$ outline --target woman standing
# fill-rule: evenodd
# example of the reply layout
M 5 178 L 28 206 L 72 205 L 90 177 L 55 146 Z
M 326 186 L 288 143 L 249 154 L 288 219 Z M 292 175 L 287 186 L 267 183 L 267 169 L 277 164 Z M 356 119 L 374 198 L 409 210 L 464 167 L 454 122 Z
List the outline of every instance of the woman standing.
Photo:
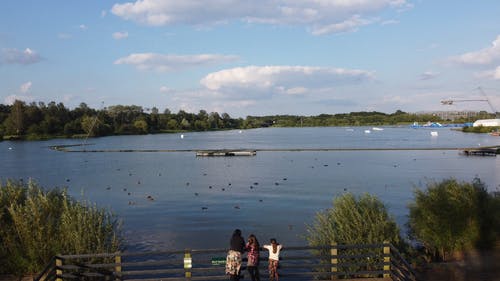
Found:
M 240 277 L 240 271 L 242 260 L 242 254 L 244 251 L 245 244 L 244 240 L 242 236 L 241 230 L 237 229 L 233 232 L 230 242 L 230 249 L 227 255 L 226 262 L 226 274 L 230 274 L 230 280 L 238 281 Z
M 279 257 L 281 248 L 282 250 L 282 245 L 278 244 L 276 240 L 277 239 L 271 238 L 273 239 L 270 239 L 271 244 L 269 245 L 264 245 L 263 248 L 268 249 L 269 253 L 269 277 L 271 281 L 278 281 L 279 279 L 278 271 L 277 271 L 279 263 Z
M 260 275 L 258 267 L 259 265 L 259 254 L 260 246 L 258 241 L 255 235 L 251 234 L 248 239 L 248 241 L 245 248 L 248 251 L 247 256 L 248 259 L 247 264 L 247 268 L 251 277 L 251 281 L 260 281 Z

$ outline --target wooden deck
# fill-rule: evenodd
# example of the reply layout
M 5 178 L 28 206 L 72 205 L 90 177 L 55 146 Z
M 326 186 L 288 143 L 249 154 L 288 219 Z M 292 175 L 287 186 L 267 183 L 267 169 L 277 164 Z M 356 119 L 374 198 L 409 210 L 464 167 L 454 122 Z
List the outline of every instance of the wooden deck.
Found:
M 498 154 L 500 149 L 498 148 L 478 148 L 476 149 L 464 149 L 462 152 L 463 155 L 470 156 L 495 156 Z
M 33 280 L 79 280 L 91 278 L 93 280 L 116 280 L 151 281 L 162 280 L 166 281 L 223 280 L 229 279 L 225 272 L 225 261 L 227 249 L 191 249 L 174 251 L 108 253 L 83 255 L 63 255 L 54 257 L 44 270 Z M 279 275 L 283 280 L 298 281 L 344 279 L 342 280 L 385 281 L 389 280 L 398 281 L 416 281 L 416 276 L 410 265 L 404 260 L 396 248 L 389 243 L 378 244 L 338 245 L 311 247 L 285 247 L 281 253 Z M 262 253 L 261 262 L 259 267 L 261 279 L 266 281 L 268 273 L 265 250 L 261 249 Z M 242 273 L 245 281 L 250 279 L 246 270 L 246 258 L 243 258 Z

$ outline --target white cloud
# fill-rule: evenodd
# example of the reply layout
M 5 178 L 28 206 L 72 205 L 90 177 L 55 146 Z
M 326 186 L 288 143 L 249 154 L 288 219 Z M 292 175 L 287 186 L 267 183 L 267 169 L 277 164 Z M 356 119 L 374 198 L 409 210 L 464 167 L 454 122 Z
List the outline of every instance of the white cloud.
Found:
M 80 24 L 79 27 L 81 30 L 86 30 L 89 28 L 84 24 Z
M 136 53 L 116 60 L 113 64 L 123 64 L 134 65 L 137 69 L 142 70 L 170 71 L 177 70 L 181 70 L 187 68 L 231 62 L 236 61 L 239 57 L 231 55 L 208 54 L 188 55 L 172 55 L 166 54 L 144 53 Z
M 25 83 L 20 86 L 20 91 L 23 95 L 24 94 L 30 91 L 30 90 L 32 86 L 32 83 L 33 82 L 29 81 Z
M 211 0 L 209 5 L 203 0 L 138 0 L 134 2 L 118 3 L 112 6 L 111 13 L 126 20 L 134 21 L 145 25 L 160 26 L 179 24 L 202 26 L 224 23 L 231 21 L 242 21 L 252 23 L 283 25 L 303 25 L 308 27 L 313 34 L 320 35 L 329 33 L 355 31 L 361 26 L 371 24 L 375 20 L 367 20 L 375 15 L 385 13 L 389 10 L 401 11 L 413 7 L 405 0 L 358 0 L 354 1 L 338 0 L 279 0 L 257 1 L 233 0 Z
M 358 31 L 359 27 L 371 24 L 378 20 L 370 20 L 361 18 L 359 15 L 353 15 L 352 17 L 341 22 L 336 23 L 328 25 L 323 25 L 318 27 L 314 27 L 311 34 L 317 35 L 321 35 L 333 33 L 349 32 Z
M 296 87 L 285 90 L 287 91 L 285 92 L 290 95 L 299 95 L 306 94 L 308 90 L 307 88 L 303 87 Z
M 490 47 L 486 48 L 476 51 L 465 53 L 461 55 L 451 58 L 451 61 L 459 64 L 468 65 L 490 65 L 495 63 L 500 62 L 500 34 L 492 43 Z
M 58 36 L 59 39 L 63 39 L 63 40 L 72 38 L 72 35 L 71 34 L 63 33 L 59 33 Z
M 201 88 L 190 90 L 169 90 L 168 95 L 169 99 L 183 109 L 195 112 L 201 108 L 210 111 L 227 112 L 232 115 L 243 116 L 247 114 L 277 113 L 290 112 L 298 109 L 301 113 L 307 111 L 307 105 L 319 105 L 326 108 L 338 107 L 343 108 L 347 105 L 353 106 L 352 88 L 363 87 L 364 82 L 373 81 L 375 74 L 369 71 L 328 67 L 302 66 L 247 66 L 227 69 L 211 73 L 200 80 Z
M 309 90 L 313 89 L 317 90 L 347 84 L 357 84 L 362 81 L 371 80 L 374 76 L 372 72 L 361 70 L 354 70 L 338 68 L 303 66 L 247 66 L 223 70 L 209 74 L 200 81 L 203 86 L 212 91 L 219 91 L 236 92 L 244 90 L 247 92 L 265 92 L 272 93 L 301 94 L 305 93 Z
M 430 71 L 427 71 L 423 73 L 420 76 L 420 80 L 429 80 L 434 79 L 439 76 L 439 73 L 434 72 Z
M 107 15 L 107 11 L 106 10 L 102 10 L 100 16 L 101 14 L 101 18 L 103 18 Z
M 425 91 L 411 94 L 403 95 L 386 95 L 377 100 L 373 107 L 378 108 L 385 108 L 390 107 L 395 109 L 397 108 L 405 110 L 414 110 L 418 108 L 425 108 L 430 111 L 437 110 L 449 110 L 450 108 L 443 107 L 443 106 L 439 101 L 447 98 L 448 97 L 455 97 L 460 95 L 460 92 L 448 91 Z
M 380 23 L 380 24 L 384 26 L 387 25 L 392 25 L 397 24 L 400 22 L 397 20 L 386 20 Z
M 164 93 L 168 93 L 174 91 L 166 86 L 161 86 L 159 90 L 160 92 Z
M 33 64 L 41 61 L 42 59 L 38 53 L 34 51 L 29 48 L 27 48 L 23 51 L 16 49 L 2 49 L 0 52 L 0 64 L 20 64 L 24 65 Z
M 117 40 L 128 38 L 128 32 L 124 31 L 126 32 L 114 32 L 112 35 L 113 38 Z
M 476 73 L 475 77 L 476 76 L 478 78 L 483 78 L 496 80 L 500 80 L 500 66 L 499 66 L 495 68 L 497 69 L 489 70 L 485 71 Z
M 30 102 L 34 101 L 34 98 L 32 96 L 18 95 L 10 95 L 4 98 L 4 104 L 12 105 L 17 100 L 23 101 L 26 102 Z
M 75 99 L 75 96 L 71 94 L 67 94 L 62 97 L 64 98 L 62 98 L 64 103 L 67 104 L 71 102 Z
M 237 111 L 248 108 L 259 103 L 257 100 L 251 98 L 229 99 L 222 97 L 218 92 L 205 89 L 196 89 L 198 90 L 176 91 L 172 90 L 172 101 L 178 104 L 179 108 L 189 112 L 196 112 L 202 109 L 206 110 L 209 112 L 219 112 L 219 113 L 231 111 Z

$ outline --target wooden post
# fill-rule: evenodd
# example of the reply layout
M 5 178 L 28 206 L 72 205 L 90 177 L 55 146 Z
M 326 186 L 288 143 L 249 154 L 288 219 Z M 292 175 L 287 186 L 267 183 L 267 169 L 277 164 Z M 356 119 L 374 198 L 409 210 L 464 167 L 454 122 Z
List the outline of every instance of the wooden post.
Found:
M 62 275 L 63 273 L 62 269 L 63 261 L 61 257 L 57 256 L 56 256 L 55 260 L 56 272 L 56 281 L 63 281 Z
M 337 268 L 338 262 L 338 257 L 337 259 L 338 252 L 337 243 L 332 243 L 331 246 L 331 272 L 334 273 L 338 272 L 338 266 Z M 334 280 L 338 278 L 338 276 L 333 274 L 331 274 L 331 280 Z
M 119 251 L 115 256 L 115 280 L 121 280 L 121 273 L 122 269 L 121 262 L 121 257 Z
M 184 263 L 185 277 L 187 281 L 191 280 L 192 275 L 191 272 L 192 264 L 192 260 L 191 253 L 189 249 L 186 249 L 184 256 Z
M 390 256 L 390 245 L 388 241 L 384 241 L 383 251 L 384 257 L 384 264 L 383 268 L 384 272 L 389 271 L 390 271 L 390 261 L 391 263 Z M 390 273 L 384 273 L 383 276 L 385 278 L 390 278 Z

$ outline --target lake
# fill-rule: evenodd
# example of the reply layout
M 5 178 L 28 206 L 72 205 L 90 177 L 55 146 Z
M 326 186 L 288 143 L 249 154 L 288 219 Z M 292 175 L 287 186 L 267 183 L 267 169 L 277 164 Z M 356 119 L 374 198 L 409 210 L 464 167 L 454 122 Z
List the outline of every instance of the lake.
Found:
M 194 152 L 141 152 L 69 153 L 51 150 L 48 146 L 78 144 L 84 140 L 59 139 L 44 141 L 0 141 L 0 179 L 33 179 L 45 187 L 67 187 L 73 197 L 86 199 L 102 207 L 109 208 L 123 220 L 128 250 L 164 250 L 190 248 L 226 248 L 230 235 L 235 228 L 241 228 L 244 236 L 254 233 L 263 242 L 274 236 L 284 245 L 305 245 L 306 224 L 311 224 L 316 213 L 332 206 L 332 198 L 349 191 L 354 194 L 369 193 L 378 196 L 386 205 L 401 227 L 407 222 L 407 204 L 412 201 L 414 188 L 425 188 L 426 183 L 452 177 L 469 182 L 476 176 L 487 184 L 489 190 L 498 190 L 500 183 L 500 161 L 497 157 L 466 157 L 449 148 L 500 145 L 500 138 L 482 134 L 468 134 L 448 129 L 433 129 L 439 136 L 431 136 L 431 130 L 402 127 L 384 127 L 380 131 L 367 127 L 329 127 L 325 128 L 271 128 L 209 132 L 174 134 L 105 137 L 87 140 L 85 148 L 98 150 L 115 149 L 210 149 L 235 148 L 258 149 L 393 148 L 440 148 L 439 150 L 323 151 L 258 151 L 255 157 L 196 157 Z

